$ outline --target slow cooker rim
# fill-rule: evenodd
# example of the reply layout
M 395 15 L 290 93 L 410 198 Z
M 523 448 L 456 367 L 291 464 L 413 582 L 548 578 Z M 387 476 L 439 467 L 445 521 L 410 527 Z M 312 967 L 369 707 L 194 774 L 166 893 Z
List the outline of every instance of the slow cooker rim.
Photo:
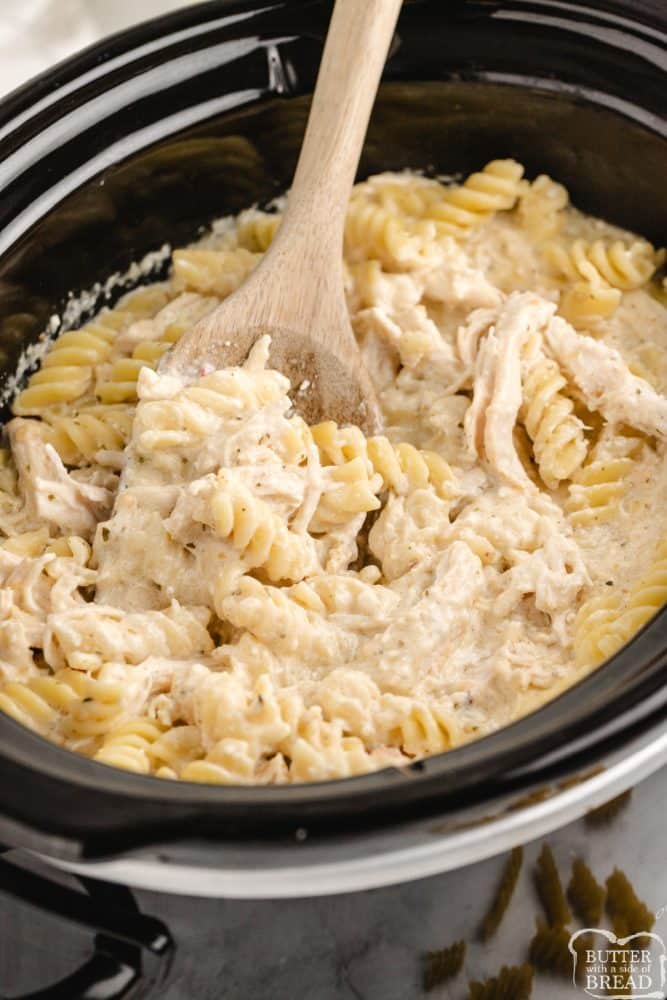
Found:
M 60 98 L 59 87 L 79 83 L 92 70 L 98 70 L 102 77 L 115 65 L 115 59 L 126 57 L 124 64 L 139 56 L 146 44 L 156 43 L 159 49 L 174 43 L 173 33 L 182 29 L 187 35 L 189 27 L 195 30 L 189 36 L 210 30 L 218 23 L 222 28 L 239 14 L 246 14 L 250 17 L 280 8 L 305 10 L 321 8 L 329 0 L 201 0 L 197 4 L 160 15 L 115 32 L 85 47 L 35 75 L 0 98 L 0 138 L 33 117 L 25 113 L 31 108 L 41 108 L 45 97 L 49 97 L 48 106 Z M 597 0 L 598 7 L 591 6 L 596 0 L 582 4 L 577 0 L 455 0 L 459 8 L 481 8 L 484 15 L 502 16 L 504 12 L 543 16 L 550 13 L 563 22 L 570 14 L 576 17 L 590 16 L 596 21 L 640 39 L 652 36 L 665 46 L 667 42 L 667 7 L 662 12 L 649 0 L 634 0 L 631 18 L 626 8 L 627 0 Z M 430 0 L 405 0 L 406 6 L 430 2 Z
M 0 718 L 0 774 L 5 760 L 28 772 L 39 758 L 41 775 L 65 776 L 82 791 L 103 785 L 110 791 L 136 800 L 145 798 L 149 787 L 155 803 L 176 801 L 194 806 L 237 806 L 241 809 L 252 803 L 253 811 L 260 805 L 273 806 L 288 802 L 293 805 L 368 797 L 370 791 L 381 791 L 388 781 L 404 775 L 390 770 L 348 779 L 297 786 L 233 788 L 182 783 L 175 785 L 150 777 L 120 772 L 61 749 L 22 727 L 7 717 Z M 402 787 L 426 789 L 441 780 L 466 753 L 477 758 L 477 763 L 513 755 L 500 753 L 496 748 L 545 724 L 552 724 L 547 737 L 520 742 L 523 764 L 531 760 L 530 749 L 541 747 L 540 753 L 551 754 L 558 743 L 557 736 L 569 731 L 550 716 L 566 714 L 570 707 L 580 709 L 584 693 L 595 703 L 627 673 L 648 673 L 633 689 L 638 698 L 647 698 L 661 688 L 667 675 L 667 663 L 654 662 L 664 656 L 664 641 L 661 652 L 654 654 L 652 638 L 667 637 L 667 613 L 666 609 L 627 647 L 605 665 L 542 708 L 493 735 L 447 753 L 433 756 L 408 768 L 409 780 Z M 162 16 L 109 37 L 69 59 L 19 88 L 0 103 L 0 124 L 13 133 L 12 122 L 22 118 L 28 124 L 34 117 L 24 114 L 31 104 L 38 104 L 54 78 L 74 82 L 101 60 L 123 53 L 130 59 L 148 38 L 169 45 L 168 30 L 208 24 L 211 15 L 228 17 L 238 11 L 260 12 L 293 5 L 292 0 L 258 3 L 254 0 L 211 0 L 200 6 Z M 629 695 L 626 691 L 616 699 L 612 698 L 586 716 L 580 714 L 570 728 L 584 728 L 592 718 L 608 724 L 613 715 L 620 733 L 629 710 L 618 712 Z M 506 4 L 493 4 L 494 9 L 505 7 L 576 11 L 582 9 L 567 0 L 511 0 Z M 645 27 L 640 20 L 634 26 L 640 35 Z M 665 703 L 655 711 L 667 713 Z M 319 7 L 316 0 L 308 6 Z

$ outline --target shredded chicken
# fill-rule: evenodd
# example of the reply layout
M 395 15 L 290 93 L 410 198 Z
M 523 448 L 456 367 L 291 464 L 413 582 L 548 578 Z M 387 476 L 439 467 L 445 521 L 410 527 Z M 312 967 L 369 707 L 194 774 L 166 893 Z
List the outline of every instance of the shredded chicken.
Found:
M 44 442 L 35 422 L 17 417 L 7 425 L 7 431 L 17 469 L 19 489 L 29 517 L 38 523 L 46 523 L 55 532 L 78 535 L 91 539 L 98 522 L 107 517 L 113 504 L 113 494 L 106 488 L 80 482 L 69 475 L 62 461 L 52 445 Z
M 581 391 L 590 409 L 600 411 L 609 422 L 625 423 L 650 435 L 667 436 L 667 398 L 661 395 L 644 379 L 632 374 L 618 350 L 589 336 L 579 335 L 562 317 L 553 317 L 545 332 L 545 339 L 555 358 L 570 375 Z
M 480 344 L 476 357 L 473 390 L 473 401 L 466 415 L 465 425 L 469 446 L 474 453 L 486 460 L 492 470 L 508 482 L 518 487 L 529 489 L 534 488 L 517 455 L 512 433 L 522 402 L 521 379 L 521 349 L 530 338 L 544 329 L 555 310 L 555 305 L 531 293 L 513 293 L 504 303 Z

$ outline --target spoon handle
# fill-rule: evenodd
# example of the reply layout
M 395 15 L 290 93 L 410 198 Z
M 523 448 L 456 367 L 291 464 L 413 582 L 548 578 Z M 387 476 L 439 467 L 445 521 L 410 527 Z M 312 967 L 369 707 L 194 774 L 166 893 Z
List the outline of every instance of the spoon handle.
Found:
M 281 242 L 313 241 L 314 234 L 326 234 L 326 246 L 321 246 L 319 255 L 340 261 L 346 210 L 371 112 L 401 6 L 403 0 L 336 0 L 328 32 L 304 140 L 279 236 Z

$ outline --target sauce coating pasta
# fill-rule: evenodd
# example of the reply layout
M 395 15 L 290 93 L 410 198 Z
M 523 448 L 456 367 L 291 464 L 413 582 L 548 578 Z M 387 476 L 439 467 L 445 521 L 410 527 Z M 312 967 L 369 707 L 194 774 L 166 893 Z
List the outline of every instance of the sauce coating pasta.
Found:
M 283 783 L 339 778 L 410 762 L 492 732 L 552 697 L 618 649 L 667 601 L 667 311 L 657 283 L 663 255 L 643 239 L 576 211 L 562 185 L 543 174 L 530 183 L 513 160 L 496 160 L 456 186 L 408 173 L 377 175 L 354 187 L 345 236 L 346 291 L 351 321 L 381 402 L 385 426 L 376 438 L 329 421 L 310 427 L 293 411 L 287 379 L 268 367 L 268 340 L 259 341 L 242 367 L 204 373 L 190 383 L 157 372 L 158 361 L 180 335 L 236 289 L 268 249 L 281 216 L 252 209 L 218 224 L 199 244 L 174 251 L 170 280 L 133 291 L 80 329 L 61 333 L 15 400 L 0 461 L 0 709 L 59 744 L 110 765 L 165 778 L 230 784 Z

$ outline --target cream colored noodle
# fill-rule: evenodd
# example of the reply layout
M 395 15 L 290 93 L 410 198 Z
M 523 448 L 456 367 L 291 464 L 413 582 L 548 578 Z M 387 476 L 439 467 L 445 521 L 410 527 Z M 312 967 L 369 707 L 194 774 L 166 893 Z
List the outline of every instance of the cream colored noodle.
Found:
M 351 321 L 383 406 L 384 433 L 368 440 L 356 427 L 305 424 L 292 408 L 287 379 L 267 366 L 269 343 L 261 340 L 241 368 L 204 373 L 189 383 L 157 373 L 158 361 L 180 335 L 236 289 L 271 244 L 281 217 L 252 209 L 215 225 L 204 241 L 174 253 L 170 280 L 134 291 L 81 329 L 62 333 L 16 400 L 0 462 L 0 708 L 47 738 L 108 764 L 168 778 L 224 783 L 285 783 L 337 778 L 410 762 L 492 732 L 560 692 L 627 642 L 667 599 L 667 313 L 661 281 L 662 255 L 643 239 L 576 211 L 562 186 L 544 174 L 529 182 L 516 162 L 500 159 L 453 186 L 410 173 L 377 175 L 354 188 L 345 239 L 346 290 Z

